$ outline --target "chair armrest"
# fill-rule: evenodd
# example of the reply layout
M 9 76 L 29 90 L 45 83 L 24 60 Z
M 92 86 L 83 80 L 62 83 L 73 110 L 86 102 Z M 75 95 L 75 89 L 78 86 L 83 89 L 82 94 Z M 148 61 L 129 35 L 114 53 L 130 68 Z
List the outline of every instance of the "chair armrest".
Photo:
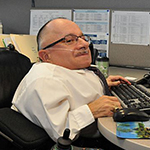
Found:
M 14 144 L 20 146 L 18 147 L 33 148 L 39 147 L 38 148 L 46 143 L 48 143 L 50 147 L 54 145 L 55 143 L 55 142 L 51 140 L 51 139 L 45 131 L 45 130 L 34 124 L 26 118 L 21 114 L 15 111 L 10 108 L 1 108 L 0 111 L 0 134 L 4 137 L 10 141 Z

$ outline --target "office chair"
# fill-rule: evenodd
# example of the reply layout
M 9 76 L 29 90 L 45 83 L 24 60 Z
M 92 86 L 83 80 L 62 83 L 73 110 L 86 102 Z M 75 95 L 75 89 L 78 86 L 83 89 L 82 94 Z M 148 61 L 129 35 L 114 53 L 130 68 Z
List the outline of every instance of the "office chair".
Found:
M 21 114 L 11 109 L 11 102 L 15 91 L 19 83 L 29 70 L 31 68 L 32 64 L 30 61 L 30 59 L 14 50 L 14 51 L 7 50 L 3 49 L 1 50 L 0 48 L 0 150 L 32 150 L 48 150 L 55 144 L 43 129 L 37 126 L 31 122 Z
M 98 54 L 98 50 L 94 48 L 94 46 L 92 42 L 89 44 L 89 46 L 91 53 L 92 60 L 91 64 L 94 65 L 95 65 L 95 62 Z

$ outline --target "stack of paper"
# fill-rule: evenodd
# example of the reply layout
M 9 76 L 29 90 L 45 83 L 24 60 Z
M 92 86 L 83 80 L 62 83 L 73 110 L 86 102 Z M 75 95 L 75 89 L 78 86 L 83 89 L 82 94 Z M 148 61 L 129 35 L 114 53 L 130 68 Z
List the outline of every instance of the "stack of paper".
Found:
M 15 47 L 15 49 L 19 52 L 25 55 L 30 58 L 31 62 L 35 62 L 39 61 L 38 57 L 38 53 L 36 40 L 36 36 L 34 35 L 24 35 L 12 34 L 8 35 L 4 34 L 1 34 L 0 37 L 0 46 L 3 47 L 7 47 L 11 42 Z

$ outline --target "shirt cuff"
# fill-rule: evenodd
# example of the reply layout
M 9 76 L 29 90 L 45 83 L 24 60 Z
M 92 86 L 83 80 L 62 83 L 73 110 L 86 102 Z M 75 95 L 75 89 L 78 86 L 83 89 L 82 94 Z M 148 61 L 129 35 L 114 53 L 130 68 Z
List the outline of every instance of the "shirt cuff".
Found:
M 79 129 L 81 129 L 89 125 L 95 121 L 94 117 L 88 106 L 89 105 L 84 105 L 74 110 L 73 113 L 75 119 L 78 125 Z

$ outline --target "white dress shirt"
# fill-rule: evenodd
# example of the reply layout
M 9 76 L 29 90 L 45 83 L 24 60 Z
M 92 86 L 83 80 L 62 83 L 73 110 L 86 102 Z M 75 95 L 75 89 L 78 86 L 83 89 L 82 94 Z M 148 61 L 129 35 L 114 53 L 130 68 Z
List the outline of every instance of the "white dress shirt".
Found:
M 103 84 L 98 77 L 92 71 L 86 70 L 72 70 L 59 66 L 48 63 L 42 63 L 35 63 L 31 69 L 21 82 L 17 89 L 12 102 L 13 104 L 11 108 L 21 113 L 30 120 L 39 126 L 45 129 L 46 131 L 53 140 L 56 141 L 58 137 L 62 136 L 65 129 L 68 128 L 70 129 L 70 138 L 73 139 L 79 132 L 83 128 L 95 121 L 95 120 L 87 104 L 99 98 L 100 96 L 104 95 L 104 91 Z

